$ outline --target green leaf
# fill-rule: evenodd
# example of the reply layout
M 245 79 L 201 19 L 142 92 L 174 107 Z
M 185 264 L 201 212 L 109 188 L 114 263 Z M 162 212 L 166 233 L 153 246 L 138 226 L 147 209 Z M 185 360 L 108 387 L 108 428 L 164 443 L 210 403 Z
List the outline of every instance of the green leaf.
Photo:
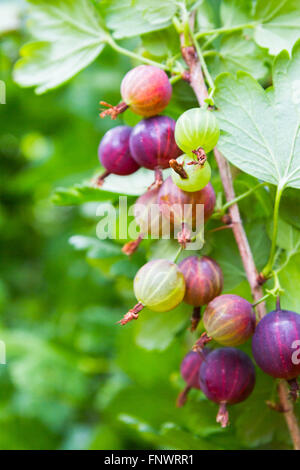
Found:
M 298 253 L 294 256 L 290 252 L 289 260 L 288 264 L 284 268 L 279 274 L 280 285 L 284 290 L 284 294 L 281 298 L 281 307 L 285 309 L 291 310 L 300 313 L 300 293 L 299 289 L 300 279 L 299 266 L 300 262 L 299 245 L 298 247 Z
M 300 213 L 299 209 L 300 205 L 300 194 L 299 190 L 291 188 L 287 188 L 289 189 L 285 190 L 282 196 L 280 204 L 280 217 L 288 223 L 292 225 L 296 228 L 300 230 Z
M 278 225 L 277 242 L 277 246 L 291 253 L 296 253 L 300 251 L 300 231 L 296 229 L 292 226 L 280 218 L 279 217 Z M 269 231 L 270 239 L 272 236 L 272 230 L 270 225 Z
M 21 58 L 17 63 L 14 70 L 14 79 L 20 85 L 26 87 L 35 86 L 38 94 L 43 93 L 60 85 L 68 80 L 96 59 L 104 47 L 107 35 L 101 24 L 101 19 L 91 2 L 87 0 L 54 0 L 50 2 L 46 0 L 28 0 L 32 5 L 30 20 L 30 30 L 37 41 L 25 45 L 21 50 Z
M 213 51 L 206 56 L 207 64 L 211 73 L 214 78 L 218 75 L 223 72 L 235 73 L 240 70 L 250 73 L 257 79 L 261 79 L 265 77 L 268 71 L 268 68 L 265 62 L 267 58 L 266 53 L 260 48 L 256 44 L 252 39 L 239 32 L 233 34 L 224 36 L 221 42 L 219 50 Z
M 168 312 L 159 313 L 153 312 L 147 309 L 143 310 L 138 321 L 136 340 L 137 345 L 145 349 L 162 351 L 167 348 L 179 333 L 187 327 L 191 313 L 191 306 L 182 303 L 180 306 Z
M 107 27 L 113 31 L 113 36 L 117 39 L 128 37 L 136 36 L 165 28 L 171 24 L 171 19 L 177 8 L 176 4 L 171 0 L 153 0 L 149 1 L 139 0 L 107 0 L 100 5 L 106 20 Z
M 146 192 L 147 188 L 153 183 L 154 177 L 153 171 L 142 168 L 135 173 L 126 177 L 112 174 L 107 177 L 102 187 L 98 188 L 94 187 L 90 184 L 78 184 L 67 189 L 65 188 L 59 188 L 55 190 L 51 200 L 58 205 L 74 205 L 94 201 L 117 201 L 120 195 L 138 196 Z M 169 174 L 169 170 L 165 170 L 164 175 L 165 179 Z
M 6 0 L 0 4 L 0 35 L 7 32 L 14 31 L 18 30 L 21 24 L 21 20 L 22 6 L 20 3 L 15 0 Z
M 300 60 L 300 41 L 293 50 L 293 56 L 290 60 L 287 52 L 283 52 L 277 57 L 274 65 L 273 74 L 274 87 L 265 91 L 254 78 L 243 72 L 238 72 L 237 77 L 227 74 L 223 74 L 216 79 L 216 103 L 219 109 L 218 115 L 222 133 L 218 146 L 228 160 L 237 167 L 261 180 L 283 187 L 293 187 L 300 188 L 300 108 L 297 93 L 299 86 Z
M 251 10 L 252 4 L 251 0 L 222 0 L 221 5 L 220 14 L 223 26 L 224 27 L 229 28 L 234 26 L 246 24 L 251 22 Z
M 270 54 L 275 55 L 284 49 L 291 50 L 295 42 L 300 37 L 300 6 L 298 0 L 268 0 L 267 2 L 264 0 L 258 0 L 256 7 L 255 18 L 259 23 L 255 30 L 255 39 L 260 46 L 269 49 Z
M 75 235 L 70 238 L 69 243 L 77 250 L 82 250 L 87 251 L 87 257 L 94 259 L 104 259 L 119 256 L 121 256 L 120 247 L 111 242 L 106 240 L 99 240 L 95 238 L 91 237 L 83 236 L 79 235 Z

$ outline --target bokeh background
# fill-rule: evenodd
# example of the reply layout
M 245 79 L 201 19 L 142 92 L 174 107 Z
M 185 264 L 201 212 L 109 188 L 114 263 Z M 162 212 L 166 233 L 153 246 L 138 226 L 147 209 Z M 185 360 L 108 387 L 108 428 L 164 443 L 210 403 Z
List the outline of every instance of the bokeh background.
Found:
M 208 449 L 291 448 L 290 442 L 282 416 L 268 409 L 264 403 L 274 388 L 270 379 L 260 376 L 255 393 L 245 404 L 238 405 L 232 411 L 233 426 L 224 432 L 215 422 L 216 406 L 208 402 L 200 392 L 192 391 L 190 401 L 184 409 L 175 409 L 175 399 L 183 384 L 179 372 L 180 361 L 195 340 L 186 330 L 190 311 L 175 311 L 159 317 L 145 315 L 138 323 L 121 329 L 115 323 L 135 302 L 132 291 L 132 278 L 149 255 L 150 246 L 146 242 L 130 262 L 120 254 L 120 245 L 104 249 L 95 242 L 98 203 L 88 202 L 80 206 L 55 205 L 59 200 L 53 194 L 57 188 L 70 186 L 90 178 L 98 170 L 97 149 L 101 136 L 113 125 L 109 120 L 99 120 L 99 99 L 114 103 L 119 101 L 119 86 L 123 75 L 132 66 L 131 62 L 106 48 L 98 60 L 64 86 L 40 97 L 31 90 L 19 88 L 12 80 L 12 68 L 18 57 L 20 47 L 28 38 L 22 20 L 11 28 L 3 26 L 0 32 L 0 77 L 7 85 L 7 103 L 0 107 L 0 340 L 5 342 L 7 350 L 7 365 L 0 365 L 0 449 L 138 449 L 149 448 Z M 249 291 L 231 234 L 223 233 L 214 237 L 214 246 L 207 246 L 217 254 L 224 270 L 228 265 L 226 289 L 249 297 Z M 257 232 L 257 221 L 272 210 L 270 201 L 265 196 L 263 210 L 254 198 L 241 204 L 248 232 L 254 219 L 253 242 L 256 261 L 263 267 L 269 242 L 263 228 Z M 174 97 L 167 113 L 175 118 L 181 108 L 191 107 L 195 102 L 187 86 L 179 83 L 174 89 Z M 253 184 L 250 178 L 241 179 L 241 190 Z M 135 117 L 128 111 L 124 118 L 126 123 L 133 124 Z M 165 246 L 158 243 L 152 249 L 165 253 Z M 137 47 L 135 43 L 126 42 L 128 48 Z M 215 189 L 221 186 L 215 174 Z M 227 250 L 221 253 L 221 243 L 226 244 Z

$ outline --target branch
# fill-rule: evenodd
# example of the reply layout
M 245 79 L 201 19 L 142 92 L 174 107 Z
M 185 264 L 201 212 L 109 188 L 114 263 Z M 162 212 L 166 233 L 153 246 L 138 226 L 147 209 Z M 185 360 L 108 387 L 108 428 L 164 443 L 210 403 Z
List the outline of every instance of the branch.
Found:
M 258 283 L 258 274 L 250 247 L 241 219 L 238 205 L 235 203 L 229 207 L 229 213 L 232 223 L 232 229 L 240 254 L 245 271 L 251 290 L 255 303 L 263 297 L 263 292 L 261 287 Z M 200 106 L 204 105 L 208 95 L 207 89 L 203 75 L 201 65 L 194 47 L 192 46 L 185 47 L 183 36 L 181 34 L 181 45 L 182 55 L 189 69 L 190 84 L 196 96 Z M 300 449 L 300 430 L 298 426 L 297 419 L 294 413 L 293 406 L 289 399 L 287 388 L 285 382 L 280 382 L 278 389 L 280 404 L 285 411 L 284 416 L 293 442 L 295 451 Z M 235 197 L 231 172 L 229 164 L 220 151 L 215 148 L 214 153 L 218 165 L 227 203 L 230 203 Z M 266 307 L 264 301 L 256 306 L 259 318 L 262 318 L 266 313 Z

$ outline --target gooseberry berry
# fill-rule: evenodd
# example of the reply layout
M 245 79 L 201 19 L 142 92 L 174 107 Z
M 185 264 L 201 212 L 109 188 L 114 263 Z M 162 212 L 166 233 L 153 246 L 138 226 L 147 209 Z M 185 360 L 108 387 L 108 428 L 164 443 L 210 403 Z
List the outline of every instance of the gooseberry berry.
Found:
M 157 259 L 147 262 L 137 273 L 134 280 L 134 292 L 138 302 L 135 307 L 128 312 L 119 322 L 123 325 L 134 319 L 137 319 L 140 311 L 145 307 L 156 312 L 163 312 L 171 310 L 180 304 L 183 299 L 185 292 L 185 283 L 183 275 L 176 264 L 166 259 Z
M 178 234 L 178 240 L 184 247 L 187 240 L 189 241 L 190 230 L 197 228 L 197 224 L 199 223 L 198 217 L 200 205 L 204 205 L 204 221 L 207 221 L 212 214 L 214 210 L 216 199 L 215 193 L 212 186 L 209 182 L 202 190 L 194 192 L 186 192 L 177 187 L 173 182 L 171 177 L 168 177 L 161 187 L 158 196 L 158 200 L 163 216 L 172 222 L 176 226 L 182 227 L 182 232 Z
M 124 77 L 121 84 L 121 94 L 123 101 L 118 105 L 114 107 L 104 102 L 100 103 L 109 108 L 100 114 L 101 117 L 108 115 L 113 119 L 130 107 L 133 112 L 139 115 L 147 117 L 153 116 L 160 113 L 168 104 L 171 98 L 172 92 L 172 88 L 167 75 L 163 70 L 157 67 L 149 65 L 140 65 L 129 71 Z
M 188 192 L 193 192 L 198 191 L 202 189 L 209 183 L 211 176 L 211 168 L 207 160 L 202 164 L 197 162 L 186 155 L 182 155 L 176 160 L 172 160 L 169 162 L 172 169 L 171 176 L 174 183 L 181 189 Z
M 193 388 L 197 389 L 201 389 L 200 384 L 200 380 L 199 375 L 200 367 L 206 357 L 212 350 L 208 348 L 203 348 L 202 354 L 192 351 L 188 352 L 183 359 L 181 363 L 180 369 L 182 377 L 186 383 L 184 390 L 180 393 L 177 399 L 177 406 L 179 407 L 183 406 L 186 402 L 189 391 Z
M 98 150 L 99 159 L 102 165 L 106 170 L 104 174 L 99 177 L 97 181 L 97 185 L 101 185 L 106 177 L 110 174 L 125 175 L 130 175 L 139 169 L 139 165 L 131 156 L 129 145 L 129 140 L 132 130 L 132 128 L 128 126 L 117 126 L 107 131 L 101 141 Z
M 256 322 L 256 318 L 251 303 L 239 296 L 230 294 L 226 294 L 214 298 L 206 307 L 203 317 L 204 327 L 209 338 L 212 338 L 219 343 L 225 346 L 234 346 L 242 344 L 254 333 Z
M 219 138 L 220 132 L 217 120 L 214 114 L 210 110 L 199 108 L 192 108 L 182 114 L 176 122 L 175 133 L 175 139 L 177 144 L 183 152 L 190 155 L 197 154 L 200 149 L 203 149 L 205 153 L 210 152 L 216 145 Z
M 221 348 L 213 351 L 209 354 L 200 366 L 200 383 L 201 389 L 208 399 L 219 404 L 219 409 L 216 420 L 222 427 L 226 427 L 229 423 L 229 416 L 227 408 L 227 404 L 235 404 L 244 401 L 251 393 L 255 385 L 255 370 L 252 361 L 244 352 L 234 348 Z
M 185 278 L 186 288 L 184 302 L 195 307 L 191 322 L 191 330 L 194 331 L 197 327 L 200 317 L 200 307 L 209 303 L 213 299 L 221 294 L 223 287 L 223 273 L 218 263 L 209 257 L 205 256 L 200 257 L 196 256 L 189 256 L 179 263 L 179 267 Z
M 300 334 L 300 315 L 292 311 L 281 310 L 279 304 L 276 310 L 269 313 L 260 320 L 253 335 L 252 346 L 252 350 L 254 358 L 259 367 L 267 374 L 275 378 L 287 379 L 291 387 L 293 397 L 296 398 L 298 389 L 297 378 L 300 374 L 300 361 L 293 358 L 293 354 L 299 346 Z
M 172 228 L 169 221 L 163 217 L 158 205 L 158 197 L 159 187 L 152 190 L 149 190 L 144 194 L 138 198 L 134 206 L 134 214 L 135 220 L 140 229 L 140 236 L 135 240 L 125 244 L 122 250 L 125 254 L 130 255 L 135 252 L 143 238 L 148 234 L 153 238 L 158 238 L 164 234 L 170 235 L 170 232 Z
M 177 146 L 174 137 L 175 121 L 167 116 L 155 116 L 141 121 L 134 127 L 130 139 L 130 150 L 133 157 L 139 165 L 152 170 L 161 170 L 169 167 L 169 160 L 177 158 L 181 152 Z M 158 174 L 156 177 L 156 182 L 162 181 L 162 177 Z

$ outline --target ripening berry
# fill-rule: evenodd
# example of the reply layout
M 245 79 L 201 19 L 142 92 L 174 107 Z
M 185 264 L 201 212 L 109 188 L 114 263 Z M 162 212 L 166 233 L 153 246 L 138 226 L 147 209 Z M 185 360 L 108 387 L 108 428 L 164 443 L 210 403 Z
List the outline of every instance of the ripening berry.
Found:
M 203 149 L 205 153 L 210 152 L 216 145 L 219 138 L 220 132 L 217 120 L 214 114 L 210 110 L 199 108 L 192 108 L 182 114 L 176 122 L 175 133 L 175 140 L 180 149 L 185 153 L 194 157 L 193 153 L 199 149 Z
M 165 259 L 157 259 L 149 262 L 142 267 L 137 273 L 134 280 L 134 290 L 138 303 L 134 308 L 129 311 L 119 323 L 123 325 L 132 320 L 138 318 L 138 313 L 145 307 L 156 312 L 163 312 L 171 310 L 178 306 L 183 299 L 185 292 L 185 283 L 183 275 L 176 264 Z
M 172 88 L 167 75 L 164 71 L 157 67 L 149 65 L 140 65 L 129 71 L 124 77 L 121 84 L 121 94 L 123 101 L 118 105 L 114 107 L 104 102 L 99 102 L 103 105 L 109 108 L 101 113 L 100 116 L 103 117 L 110 115 L 112 119 L 116 119 L 116 117 L 130 107 L 133 112 L 144 117 L 150 117 L 158 114 L 165 109 L 171 98 L 172 92 Z
M 297 355 L 297 350 L 300 346 L 300 315 L 291 311 L 282 310 L 279 308 L 265 316 L 259 322 L 254 333 L 252 343 L 252 350 L 254 358 L 259 367 L 267 374 L 275 378 L 280 378 L 288 380 L 290 382 L 292 389 L 297 390 L 297 382 L 296 378 L 300 375 L 300 354 Z
M 174 184 L 171 177 L 168 177 L 163 184 L 159 192 L 158 199 L 163 215 L 170 220 L 175 225 L 179 226 L 183 223 L 187 224 L 191 227 L 195 227 L 197 212 L 197 205 L 204 205 L 204 220 L 207 221 L 213 213 L 215 205 L 216 199 L 215 193 L 211 184 L 206 185 L 202 190 L 195 192 L 187 192 L 180 189 Z
M 256 322 L 256 318 L 251 303 L 237 295 L 225 294 L 215 298 L 208 304 L 203 316 L 203 320 L 207 335 L 219 343 L 225 346 L 235 346 L 244 343 L 254 333 Z
M 163 217 L 158 204 L 158 197 L 159 187 L 152 190 L 149 190 L 144 194 L 138 198 L 134 206 L 134 214 L 135 220 L 140 229 L 140 234 L 137 239 L 126 244 L 122 250 L 125 254 L 130 255 L 134 253 L 142 240 L 146 235 L 150 235 L 152 238 L 156 239 L 162 236 L 162 234 L 170 234 L 172 230 L 170 222 Z
M 132 130 L 132 128 L 128 126 L 117 126 L 106 132 L 99 145 L 98 152 L 99 159 L 102 165 L 106 170 L 105 174 L 98 179 L 98 185 L 100 185 L 108 174 L 129 175 L 135 172 L 139 169 L 138 163 L 132 158 L 129 147 L 129 140 Z
M 217 422 L 221 423 L 222 427 L 226 427 L 229 422 L 229 417 L 227 409 L 227 404 L 235 404 L 244 401 L 251 393 L 255 385 L 255 370 L 252 361 L 244 352 L 234 348 L 221 348 L 213 351 L 208 355 L 200 367 L 200 383 L 201 389 L 209 400 L 220 404 L 219 411 L 217 417 Z
M 176 159 L 176 166 L 175 169 L 170 161 L 170 165 L 172 168 L 171 176 L 174 183 L 181 189 L 188 192 L 193 192 L 198 191 L 202 189 L 209 183 L 211 176 L 211 168 L 207 160 L 202 164 L 196 162 L 185 154 Z
M 218 263 L 209 257 L 205 256 L 200 257 L 196 256 L 189 256 L 179 263 L 179 267 L 184 276 L 186 284 L 186 291 L 184 301 L 188 304 L 196 307 L 206 305 L 213 299 L 221 294 L 223 287 L 223 273 Z
M 204 348 L 200 354 L 196 352 L 192 351 L 186 354 L 182 361 L 180 368 L 181 373 L 182 377 L 186 383 L 186 387 L 184 389 L 179 395 L 177 401 L 177 406 L 180 407 L 184 405 L 187 399 L 187 396 L 191 388 L 200 389 L 200 379 L 199 375 L 200 367 L 206 357 L 212 350 L 208 348 Z
M 121 93 L 123 101 L 131 108 L 133 112 L 139 115 L 147 117 L 153 116 L 163 111 L 170 101 L 172 93 L 172 88 L 167 75 L 163 70 L 157 67 L 149 65 L 141 65 L 129 71 L 123 79 L 121 86 Z
M 141 121 L 135 126 L 130 137 L 130 150 L 133 157 L 139 165 L 152 170 L 158 167 L 164 169 L 169 167 L 169 160 L 173 158 L 177 158 L 181 152 L 177 146 L 174 137 L 175 121 L 167 116 L 156 116 Z

